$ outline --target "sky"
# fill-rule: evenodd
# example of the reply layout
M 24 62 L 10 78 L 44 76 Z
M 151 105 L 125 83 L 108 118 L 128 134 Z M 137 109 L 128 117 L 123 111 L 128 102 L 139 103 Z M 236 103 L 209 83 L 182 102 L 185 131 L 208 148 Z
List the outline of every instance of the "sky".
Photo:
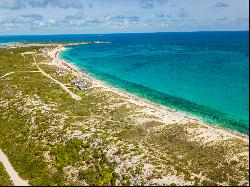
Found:
M 96 33 L 157 32 L 181 32 L 204 31 L 230 31 L 249 30 L 249 0 L 0 0 L 0 35 L 31 34 L 87 34 Z

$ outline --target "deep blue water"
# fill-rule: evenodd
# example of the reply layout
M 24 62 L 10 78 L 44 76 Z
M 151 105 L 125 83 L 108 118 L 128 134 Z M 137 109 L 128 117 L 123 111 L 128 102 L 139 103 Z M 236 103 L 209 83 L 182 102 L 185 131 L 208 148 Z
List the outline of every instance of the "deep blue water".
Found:
M 88 41 L 108 41 L 112 43 L 108 44 L 95 44 L 74 46 L 69 48 L 69 50 L 61 54 L 62 58 L 66 59 L 100 79 L 139 96 L 169 107 L 182 110 L 199 116 L 209 122 L 219 124 L 244 133 L 248 133 L 249 125 L 249 77 L 249 51 L 248 38 L 249 32 L 195 32 L 191 33 L 162 33 L 140 34 L 121 34 L 99 35 L 68 35 L 46 36 L 12 36 L 0 37 L 0 42 L 27 41 L 69 41 L 73 42 Z

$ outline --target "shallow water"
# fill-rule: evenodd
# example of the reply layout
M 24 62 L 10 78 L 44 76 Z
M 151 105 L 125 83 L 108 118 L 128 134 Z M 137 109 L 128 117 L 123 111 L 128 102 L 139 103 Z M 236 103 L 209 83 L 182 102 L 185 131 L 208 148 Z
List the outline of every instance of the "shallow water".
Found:
M 222 33 L 167 33 L 145 34 L 114 35 L 108 39 L 112 44 L 98 44 L 74 46 L 62 54 L 63 58 L 90 72 L 91 74 L 112 84 L 140 96 L 164 105 L 183 110 L 202 117 L 207 121 L 212 122 L 218 122 L 222 125 L 227 126 L 234 130 L 247 133 L 249 124 L 248 106 L 249 102 L 248 82 L 249 66 L 248 62 L 249 56 L 248 52 L 247 33 L 243 32 L 234 33 L 230 32 Z

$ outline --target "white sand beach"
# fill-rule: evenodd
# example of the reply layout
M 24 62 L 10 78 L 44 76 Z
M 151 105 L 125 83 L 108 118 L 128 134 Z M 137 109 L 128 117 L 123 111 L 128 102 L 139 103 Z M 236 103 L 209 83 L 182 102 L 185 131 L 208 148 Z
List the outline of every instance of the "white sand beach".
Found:
M 123 91 L 94 78 L 88 75 L 88 73 L 81 70 L 71 63 L 65 61 L 61 59 L 59 55 L 62 51 L 66 50 L 66 45 L 59 45 L 56 47 L 49 51 L 47 55 L 49 55 L 52 59 L 52 64 L 58 67 L 72 71 L 76 76 L 91 80 L 93 87 L 98 87 L 104 90 L 113 92 L 121 96 L 126 97 L 128 102 L 135 104 L 139 106 L 143 106 L 143 112 L 149 115 L 154 115 L 158 117 L 166 124 L 170 124 L 177 123 L 182 124 L 195 123 L 204 126 L 204 129 L 200 129 L 199 135 L 199 136 L 204 138 L 209 141 L 226 139 L 233 138 L 239 138 L 245 142 L 249 142 L 249 136 L 245 135 L 238 132 L 233 132 L 228 129 L 210 124 L 207 123 L 197 117 L 189 115 L 183 112 L 171 109 L 164 106 L 159 105 L 138 97 L 131 94 Z

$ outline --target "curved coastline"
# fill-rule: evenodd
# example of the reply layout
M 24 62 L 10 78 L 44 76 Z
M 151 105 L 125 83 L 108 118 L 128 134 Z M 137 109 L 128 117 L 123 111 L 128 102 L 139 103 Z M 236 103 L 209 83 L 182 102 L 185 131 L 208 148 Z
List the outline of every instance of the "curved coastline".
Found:
M 154 110 L 157 115 L 164 118 L 164 115 L 171 113 L 173 115 L 175 115 L 180 118 L 180 122 L 184 119 L 191 123 L 193 122 L 196 123 L 208 126 L 223 132 L 225 134 L 235 137 L 239 138 L 246 142 L 249 142 L 249 134 L 244 133 L 230 128 L 214 122 L 210 122 L 206 121 L 203 117 L 198 115 L 177 109 L 152 101 L 151 100 L 147 98 L 143 98 L 139 96 L 126 91 L 120 88 L 116 88 L 111 84 L 102 80 L 95 76 L 85 70 L 81 69 L 75 64 L 74 63 L 62 58 L 60 54 L 66 50 L 70 50 L 66 47 L 71 47 L 68 45 L 59 45 L 50 55 L 51 57 L 55 59 L 56 65 L 61 66 L 65 67 L 63 68 L 68 68 L 73 71 L 73 72 L 79 76 L 90 79 L 93 83 L 94 87 L 100 87 L 106 90 L 111 91 L 117 94 L 128 98 L 130 102 L 136 104 L 140 106 L 146 106 Z
M 144 99 L 160 106 L 164 106 L 172 110 L 182 111 L 188 115 L 195 116 L 210 124 L 213 124 L 219 126 L 223 126 L 229 129 L 235 130 L 236 132 L 240 132 L 247 135 L 249 129 L 246 127 L 247 123 L 246 121 L 236 121 L 230 116 L 225 113 L 215 110 L 209 108 L 205 106 L 176 97 L 167 94 L 139 85 L 122 80 L 109 74 L 100 73 L 95 70 L 91 71 L 96 73 L 88 73 L 89 75 L 98 79 L 104 80 L 109 84 L 114 85 L 119 89 L 137 96 L 140 98 Z

